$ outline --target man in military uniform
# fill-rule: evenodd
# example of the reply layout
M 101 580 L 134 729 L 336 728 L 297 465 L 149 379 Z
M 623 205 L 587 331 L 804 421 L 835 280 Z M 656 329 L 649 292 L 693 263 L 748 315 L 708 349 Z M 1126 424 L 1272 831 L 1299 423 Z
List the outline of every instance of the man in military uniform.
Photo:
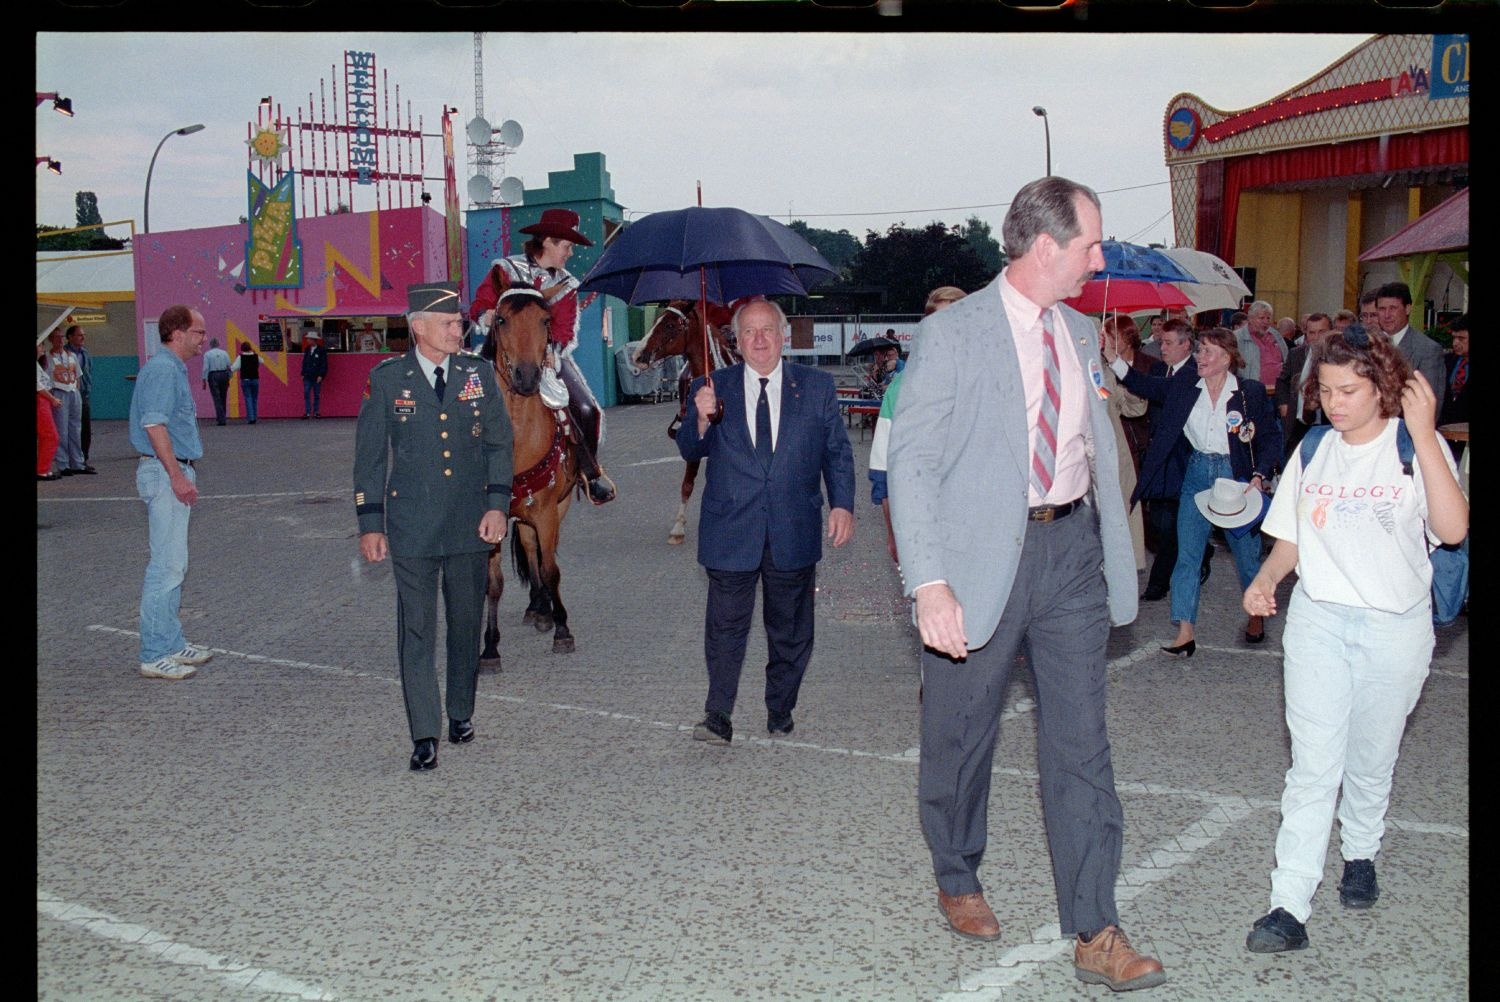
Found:
M 434 769 L 442 713 L 434 665 L 438 584 L 440 575 L 447 623 L 447 710 L 450 742 L 463 744 L 475 737 L 471 721 L 475 697 L 488 552 L 505 537 L 512 482 L 512 428 L 490 363 L 459 350 L 463 333 L 461 305 L 455 284 L 418 284 L 408 288 L 408 321 L 415 345 L 403 356 L 386 360 L 373 368 L 357 422 L 354 488 L 362 555 L 372 563 L 391 555 L 397 589 L 398 653 L 404 697 L 414 748 L 409 764 L 412 770 Z

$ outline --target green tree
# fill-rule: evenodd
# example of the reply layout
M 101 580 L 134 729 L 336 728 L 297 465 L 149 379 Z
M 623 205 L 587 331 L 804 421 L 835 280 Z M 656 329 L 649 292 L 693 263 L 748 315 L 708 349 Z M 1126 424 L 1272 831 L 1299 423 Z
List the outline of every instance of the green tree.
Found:
M 842 276 L 846 276 L 848 267 L 860 251 L 860 242 L 846 230 L 833 231 L 810 227 L 804 220 L 793 220 L 788 227 L 809 242 L 834 268 Z
M 86 229 L 68 233 L 57 233 L 65 228 L 37 223 L 37 250 L 42 251 L 77 251 L 122 249 L 126 246 L 124 241 L 107 236 L 102 228 Z M 75 227 L 97 227 L 103 222 L 95 193 L 88 191 L 75 192 Z
M 994 274 L 998 274 L 1005 264 L 1006 258 L 1000 245 L 993 235 L 990 225 L 976 216 L 971 216 L 956 230 L 962 233 L 966 241 L 987 268 Z
M 952 285 L 971 292 L 985 285 L 994 277 L 995 269 L 986 264 L 969 240 L 962 227 L 950 229 L 943 223 L 934 222 L 921 229 L 907 228 L 903 222 L 893 225 L 883 234 L 869 230 L 859 254 L 850 267 L 850 285 L 884 290 L 883 312 L 921 313 L 931 289 L 944 285 Z M 830 296 L 838 290 L 828 289 Z

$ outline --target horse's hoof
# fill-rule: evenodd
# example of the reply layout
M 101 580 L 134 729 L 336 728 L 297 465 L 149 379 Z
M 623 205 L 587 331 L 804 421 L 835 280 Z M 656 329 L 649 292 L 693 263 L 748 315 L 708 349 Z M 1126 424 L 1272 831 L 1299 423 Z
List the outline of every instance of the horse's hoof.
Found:
M 685 540 L 685 534 L 669 534 L 667 542 L 671 545 L 681 545 Z
M 549 616 L 545 617 L 539 614 L 533 624 L 538 632 L 544 633 L 552 631 L 554 627 L 554 620 Z
M 527 625 L 536 623 L 539 614 L 534 610 L 527 610 L 523 616 L 522 624 Z
M 572 637 L 567 638 L 554 638 L 553 653 L 572 653 L 575 649 L 575 643 Z
M 499 673 L 501 669 L 501 658 L 497 656 L 492 658 L 482 657 L 479 662 L 479 671 L 483 674 L 490 674 Z

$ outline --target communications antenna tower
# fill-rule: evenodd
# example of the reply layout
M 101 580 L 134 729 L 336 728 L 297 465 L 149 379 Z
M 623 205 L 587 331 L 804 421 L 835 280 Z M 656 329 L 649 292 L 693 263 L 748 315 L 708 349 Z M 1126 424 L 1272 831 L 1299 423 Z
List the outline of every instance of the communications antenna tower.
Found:
M 470 172 L 466 191 L 472 208 L 487 208 L 520 203 L 524 189 L 520 179 L 506 176 L 505 160 L 522 142 L 522 127 L 514 120 L 507 120 L 498 129 L 491 127 L 484 110 L 483 57 L 483 32 L 475 31 L 473 35 L 474 44 L 475 116 L 466 126 L 466 134 Z

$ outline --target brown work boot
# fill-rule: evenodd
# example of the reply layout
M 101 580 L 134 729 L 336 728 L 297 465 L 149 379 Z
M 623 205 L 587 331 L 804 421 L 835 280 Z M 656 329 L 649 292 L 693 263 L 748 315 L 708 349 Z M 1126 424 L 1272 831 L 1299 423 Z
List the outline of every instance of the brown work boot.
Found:
M 1109 925 L 1094 935 L 1091 941 L 1085 943 L 1080 936 L 1075 947 L 1075 974 L 1079 980 L 1092 984 L 1103 984 L 1115 992 L 1155 987 L 1167 981 L 1162 966 L 1156 959 L 1139 953 L 1132 948 L 1124 933 L 1116 925 Z
M 940 909 L 952 930 L 962 936 L 979 941 L 994 941 L 1000 939 L 1001 931 L 998 922 L 981 892 L 955 896 L 949 896 L 939 888 L 938 899 Z

